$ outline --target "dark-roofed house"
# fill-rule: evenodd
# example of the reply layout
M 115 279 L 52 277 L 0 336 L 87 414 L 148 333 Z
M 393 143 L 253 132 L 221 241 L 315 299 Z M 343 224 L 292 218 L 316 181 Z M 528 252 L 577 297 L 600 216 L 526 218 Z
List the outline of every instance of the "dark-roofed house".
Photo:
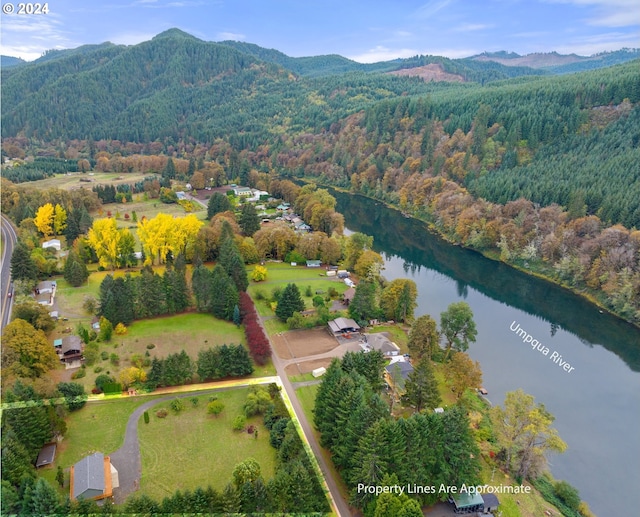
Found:
M 414 368 L 409 361 L 394 361 L 385 367 L 385 379 L 388 385 L 394 387 L 400 392 L 404 392 L 405 386 L 405 382 Z
M 328 322 L 329 329 L 334 336 L 356 332 L 360 330 L 360 326 L 352 319 L 340 317 Z
M 74 335 L 70 335 L 62 339 L 62 345 L 58 348 L 58 352 L 62 361 L 65 362 L 82 359 L 82 341 L 79 336 Z
M 85 499 L 101 499 L 113 496 L 113 489 L 119 486 L 117 470 L 111 464 L 109 456 L 105 456 L 101 453 L 95 453 L 84 458 L 71 467 L 70 472 L 70 495 L 72 500 Z
M 465 493 L 456 494 L 451 497 L 450 502 L 452 502 L 454 506 L 454 513 L 459 514 L 464 514 L 475 513 L 483 511 L 484 502 L 483 501 L 483 497 L 477 493 L 469 493 L 465 492 Z
M 51 464 L 52 464 L 55 458 L 56 451 L 56 447 L 57 447 L 55 443 L 48 443 L 43 446 L 40 451 L 37 458 L 35 466 L 38 468 Z

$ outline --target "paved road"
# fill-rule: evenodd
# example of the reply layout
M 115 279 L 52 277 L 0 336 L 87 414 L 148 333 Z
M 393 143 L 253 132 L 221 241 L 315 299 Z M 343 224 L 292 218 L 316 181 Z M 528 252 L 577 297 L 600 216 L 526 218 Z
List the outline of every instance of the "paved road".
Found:
M 337 513 L 339 517 L 350 517 L 354 514 L 340 492 L 337 484 L 330 471 L 323 455 L 322 456 L 321 448 L 314 434 L 312 425 L 308 420 L 297 397 L 295 390 L 285 371 L 285 364 L 276 354 L 272 344 L 272 360 L 283 387 L 287 394 L 297 418 L 300 423 L 306 438 L 315 456 L 326 481 L 330 497 L 333 502 L 334 509 Z M 258 315 L 260 323 L 262 324 L 262 317 Z M 263 326 L 266 335 L 268 335 Z M 307 358 L 298 358 L 301 360 Z
M 0 279 L 1 316 L 0 323 L 0 328 L 4 328 L 10 321 L 13 299 L 8 297 L 10 286 L 11 288 L 10 269 L 11 256 L 17 239 L 17 235 L 11 222 L 3 215 L 1 217 L 1 229 L 3 246 L 2 253 Z

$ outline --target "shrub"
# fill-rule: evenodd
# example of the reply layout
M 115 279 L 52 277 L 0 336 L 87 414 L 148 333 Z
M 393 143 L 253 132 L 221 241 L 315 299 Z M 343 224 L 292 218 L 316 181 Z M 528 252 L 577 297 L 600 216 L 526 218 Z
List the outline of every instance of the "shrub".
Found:
M 198 406 L 199 402 L 199 399 L 196 397 L 192 397 L 190 400 L 192 404 L 194 407 Z
M 233 430 L 240 431 L 244 430 L 246 423 L 246 418 L 242 415 L 237 415 L 233 422 Z
M 259 265 L 258 264 L 250 274 L 250 278 L 255 282 L 260 282 L 266 280 L 267 276 L 267 268 L 263 266 Z
M 98 366 L 96 367 L 95 367 L 93 371 L 95 372 L 93 373 L 99 373 L 103 371 L 103 368 L 99 366 Z
M 101 354 L 101 359 L 103 360 L 107 360 L 109 357 L 109 355 L 107 351 L 102 351 Z
M 330 298 L 337 298 L 339 295 L 338 291 L 333 287 L 330 287 L 328 290 L 328 294 Z
M 310 285 L 308 285 L 305 290 L 305 296 L 308 297 L 312 297 L 313 295 L 313 291 Z
M 104 391 L 105 385 L 115 383 L 115 379 L 109 375 L 105 374 L 100 374 L 95 380 L 95 384 L 96 386 L 101 392 Z
M 178 413 L 184 409 L 184 403 L 182 399 L 178 398 L 176 398 L 170 403 L 172 410 L 173 410 L 177 413 Z
M 115 331 L 116 335 L 122 335 L 126 334 L 128 329 L 127 328 L 123 323 L 118 323 L 115 328 Z
M 145 424 L 148 424 L 150 420 L 150 419 L 148 411 L 144 411 L 143 415 Z
M 557 481 L 554 485 L 554 492 L 557 497 L 563 501 L 566 505 L 575 510 L 579 508 L 580 500 L 579 491 L 566 481 Z
M 165 418 L 168 414 L 168 412 L 165 408 L 161 409 L 156 412 L 156 416 L 159 418 Z
M 84 299 L 83 300 L 83 309 L 89 314 L 95 314 L 98 304 L 98 303 L 96 298 L 90 295 L 85 295 Z
M 110 361 L 112 365 L 117 366 L 119 365 L 120 359 L 117 353 L 111 353 L 110 357 Z
M 151 350 L 151 349 L 155 348 L 155 344 L 151 343 L 146 345 L 147 350 Z
M 217 400 L 210 402 L 207 406 L 207 413 L 216 416 L 220 414 L 223 410 L 225 406 L 224 405 L 221 401 Z
M 254 295 L 256 300 L 265 300 L 266 298 L 266 296 L 263 290 L 261 289 L 257 290 L 256 290 Z

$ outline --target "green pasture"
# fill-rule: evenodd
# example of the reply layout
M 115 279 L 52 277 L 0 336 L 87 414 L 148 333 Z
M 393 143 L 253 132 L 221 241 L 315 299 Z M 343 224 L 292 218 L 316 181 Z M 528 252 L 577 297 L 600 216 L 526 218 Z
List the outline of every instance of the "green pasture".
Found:
M 192 490 L 200 486 L 205 488 L 209 485 L 220 491 L 231 481 L 234 467 L 243 460 L 254 457 L 260 465 L 263 478 L 267 481 L 274 475 L 276 463 L 276 450 L 269 445 L 269 432 L 262 423 L 262 416 L 257 416 L 247 419 L 247 426 L 253 425 L 258 427 L 258 439 L 244 431 L 234 431 L 231 426 L 236 416 L 243 414 L 243 405 L 249 390 L 245 388 L 215 393 L 215 396 L 226 406 L 219 416 L 208 415 L 206 409 L 210 395 L 197 396 L 198 406 L 193 405 L 190 398 L 183 399 L 184 409 L 178 414 L 170 408 L 170 401 L 161 402 L 149 411 L 150 423 L 145 425 L 143 417 L 138 423 L 142 462 L 142 474 L 140 492 L 158 500 L 179 490 Z M 155 413 L 164 407 L 169 414 L 164 418 L 158 418 Z

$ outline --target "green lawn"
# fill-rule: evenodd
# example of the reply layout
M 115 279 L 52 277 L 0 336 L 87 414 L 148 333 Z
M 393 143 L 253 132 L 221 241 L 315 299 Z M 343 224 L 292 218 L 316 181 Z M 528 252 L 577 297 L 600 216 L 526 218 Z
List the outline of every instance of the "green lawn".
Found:
M 313 385 L 309 386 L 306 386 L 296 389 L 296 395 L 310 424 L 313 425 L 314 418 L 313 415 L 313 409 L 315 405 L 315 398 L 320 385 Z
M 247 425 L 257 425 L 259 430 L 257 439 L 245 432 L 232 431 L 232 422 L 236 416 L 242 414 L 242 409 L 248 390 L 243 388 L 216 393 L 217 398 L 225 404 L 223 412 L 217 417 L 206 414 L 206 407 L 209 399 L 207 395 L 197 397 L 200 403 L 194 407 L 189 399 L 184 399 L 185 410 L 177 414 L 169 408 L 171 402 L 162 402 L 149 411 L 150 423 L 146 425 L 141 417 L 139 424 L 139 432 L 142 460 L 141 492 L 157 500 L 174 493 L 178 489 L 193 489 L 209 485 L 221 491 L 232 478 L 232 472 L 236 464 L 248 458 L 255 458 L 260 465 L 263 478 L 267 481 L 273 476 L 275 470 L 276 452 L 269 444 L 269 432 L 262 424 L 262 416 L 257 416 L 247 420 Z M 165 419 L 158 418 L 155 413 L 159 408 L 166 408 L 169 413 Z
M 94 452 L 109 454 L 116 450 L 123 444 L 126 425 L 129 417 L 136 407 L 157 397 L 140 397 L 108 400 L 89 402 L 80 410 L 70 413 L 66 420 L 67 428 L 64 439 L 58 446 L 55 462 L 52 466 L 40 469 L 39 473 L 57 487 L 55 480 L 56 469 L 59 465 L 65 470 L 85 456 Z
M 262 282 L 255 282 L 251 281 L 247 291 L 254 301 L 256 309 L 261 316 L 270 316 L 274 314 L 266 300 L 259 300 L 257 295 L 261 292 L 264 298 L 271 298 L 272 292 L 275 288 L 283 289 L 288 283 L 296 283 L 301 293 L 307 309 L 313 308 L 312 300 L 317 290 L 323 292 L 323 298 L 332 286 L 340 295 L 349 288 L 341 281 L 335 278 L 327 278 L 323 269 L 310 269 L 300 265 L 295 267 L 281 263 L 267 263 L 266 266 L 268 271 L 267 280 Z M 249 275 L 255 266 L 251 265 L 247 267 Z M 311 288 L 311 296 L 307 296 L 307 286 Z
M 147 173 L 106 173 L 93 171 L 85 174 L 79 173 L 72 173 L 71 175 L 63 174 L 57 174 L 51 177 L 41 180 L 35 181 L 29 183 L 30 187 L 43 190 L 53 188 L 68 190 L 80 187 L 92 189 L 96 184 L 112 184 L 114 185 L 135 183 L 150 175 Z M 93 180 L 90 182 L 81 182 L 80 179 Z

